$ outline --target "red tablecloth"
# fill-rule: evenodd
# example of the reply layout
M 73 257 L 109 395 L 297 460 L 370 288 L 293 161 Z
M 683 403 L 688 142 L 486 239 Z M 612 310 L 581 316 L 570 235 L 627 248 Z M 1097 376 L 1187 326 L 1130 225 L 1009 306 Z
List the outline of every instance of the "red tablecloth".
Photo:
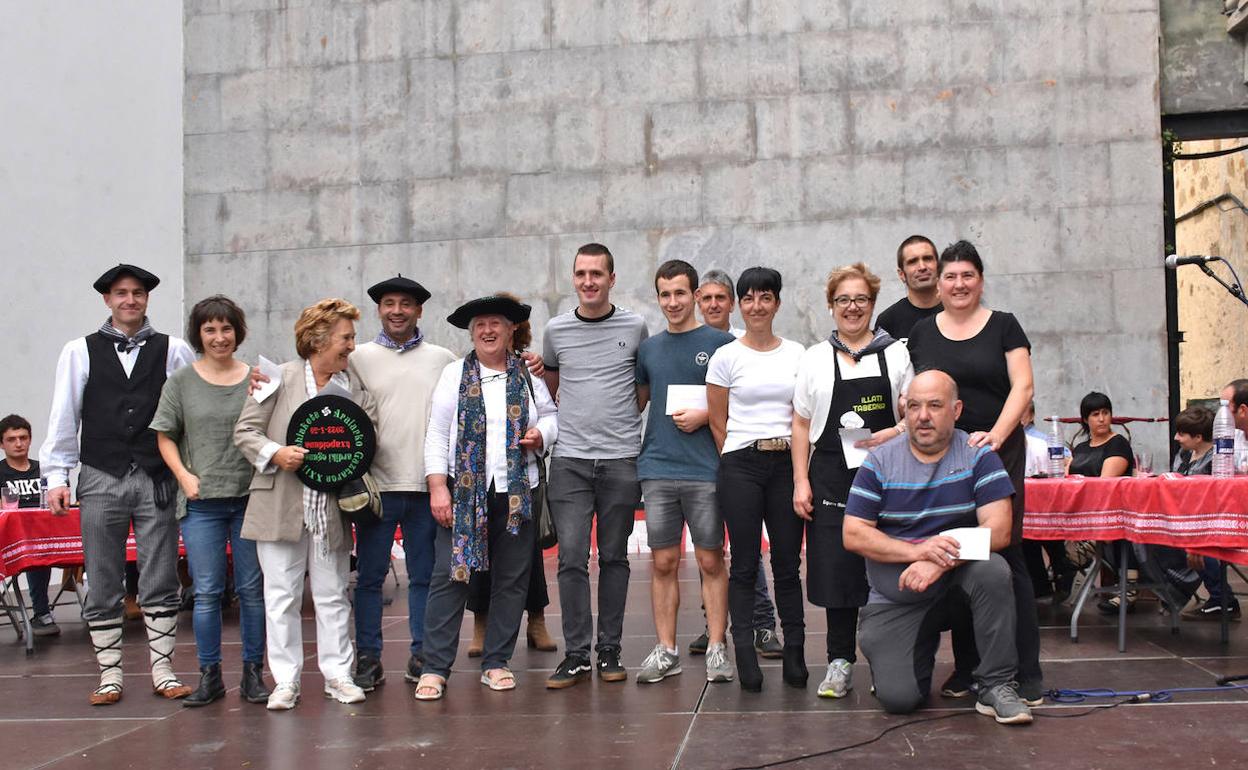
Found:
M 0 578 L 6 578 L 35 567 L 58 567 L 81 566 L 84 562 L 78 508 L 71 508 L 66 516 L 53 516 L 48 510 L 28 509 L 0 511 Z M 133 561 L 137 558 L 133 533 L 127 538 L 127 559 Z
M 1243 564 L 1248 564 L 1248 477 L 1217 479 L 1207 476 L 1184 477 L 1172 474 L 1151 477 L 1027 479 L 1024 536 L 1032 540 L 1122 540 L 1172 546 Z

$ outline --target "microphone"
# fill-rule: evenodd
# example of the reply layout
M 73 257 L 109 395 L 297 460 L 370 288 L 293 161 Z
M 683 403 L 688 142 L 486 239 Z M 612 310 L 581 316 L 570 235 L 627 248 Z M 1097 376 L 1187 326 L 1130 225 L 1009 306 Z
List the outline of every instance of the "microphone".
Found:
M 1165 268 L 1174 270 L 1179 266 L 1192 264 L 1199 265 L 1204 265 L 1208 262 L 1214 261 L 1218 261 L 1222 258 L 1214 256 L 1187 256 L 1181 257 L 1173 254 L 1166 257 L 1165 262 Z

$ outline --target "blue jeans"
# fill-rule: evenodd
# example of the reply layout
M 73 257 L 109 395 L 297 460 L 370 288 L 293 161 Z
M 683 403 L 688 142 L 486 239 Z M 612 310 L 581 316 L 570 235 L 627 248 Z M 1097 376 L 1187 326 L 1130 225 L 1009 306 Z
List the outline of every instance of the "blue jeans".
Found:
M 51 568 L 47 567 L 28 569 L 25 574 L 28 586 L 28 593 L 32 609 L 32 615 L 36 617 L 44 615 L 50 612 L 48 589 L 50 584 Z
M 1214 605 L 1221 605 L 1223 595 L 1229 593 L 1227 606 L 1233 608 L 1238 606 L 1238 601 L 1234 595 L 1229 592 L 1227 584 L 1223 579 L 1221 566 L 1218 560 L 1208 557 L 1203 558 L 1203 567 L 1198 571 L 1209 594 L 1210 600 Z
M 434 558 L 435 524 L 431 512 L 429 494 L 424 492 L 381 492 L 383 515 L 380 523 L 356 528 L 356 543 L 358 576 L 355 594 L 355 625 L 357 650 L 360 655 L 380 656 L 383 645 L 381 629 L 382 605 L 382 588 L 389 569 L 396 525 L 401 527 L 408 579 L 409 628 L 411 638 L 410 653 L 419 656 L 423 647 L 426 607 Z
M 242 538 L 240 534 L 247 502 L 246 496 L 237 498 L 222 498 L 187 501 L 187 515 L 180 523 L 195 595 L 193 625 L 200 667 L 221 663 L 221 604 L 226 585 L 226 545 L 228 541 L 233 559 L 235 591 L 239 599 L 242 660 L 249 663 L 263 663 L 265 647 L 265 614 L 262 577 L 254 541 Z

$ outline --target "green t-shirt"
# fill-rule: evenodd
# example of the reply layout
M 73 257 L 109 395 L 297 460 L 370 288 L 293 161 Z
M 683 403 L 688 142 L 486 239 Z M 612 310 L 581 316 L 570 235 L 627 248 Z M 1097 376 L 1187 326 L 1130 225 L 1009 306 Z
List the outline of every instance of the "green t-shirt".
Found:
M 199 478 L 199 499 L 232 498 L 246 496 L 253 473 L 253 468 L 234 444 L 233 431 L 247 396 L 248 378 L 229 386 L 214 385 L 204 380 L 192 366 L 185 366 L 176 371 L 165 383 L 151 429 L 163 433 L 178 444 L 181 460 L 190 472 Z M 185 516 L 185 501 L 179 493 L 178 518 Z

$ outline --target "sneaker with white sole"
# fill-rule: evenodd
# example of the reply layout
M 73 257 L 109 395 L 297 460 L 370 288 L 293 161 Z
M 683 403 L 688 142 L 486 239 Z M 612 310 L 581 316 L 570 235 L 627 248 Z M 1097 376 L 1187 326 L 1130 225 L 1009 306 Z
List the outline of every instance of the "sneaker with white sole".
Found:
M 325 696 L 344 704 L 362 703 L 366 698 L 364 690 L 354 683 L 350 677 L 341 677 L 326 681 L 324 691 Z
M 997 723 L 1010 725 L 1031 723 L 1033 719 L 1030 709 L 1019 696 L 1014 682 L 1005 682 L 981 691 L 977 698 L 976 707 L 977 712 L 994 717 Z
M 276 685 L 268 698 L 266 708 L 270 710 L 289 710 L 294 708 L 300 697 L 300 689 L 298 684 L 293 682 L 283 682 Z
M 679 655 L 671 653 L 661 643 L 656 645 L 652 651 L 645 659 L 637 676 L 638 683 L 656 683 L 669 676 L 681 674 Z
M 726 652 L 726 644 L 722 642 L 708 645 L 705 655 L 707 681 L 713 683 L 732 682 L 735 676 L 735 670 L 732 663 L 728 659 Z
M 852 665 L 847 659 L 837 658 L 828 664 L 827 670 L 824 678 L 820 683 L 817 689 L 817 696 L 823 698 L 844 698 L 852 688 Z

